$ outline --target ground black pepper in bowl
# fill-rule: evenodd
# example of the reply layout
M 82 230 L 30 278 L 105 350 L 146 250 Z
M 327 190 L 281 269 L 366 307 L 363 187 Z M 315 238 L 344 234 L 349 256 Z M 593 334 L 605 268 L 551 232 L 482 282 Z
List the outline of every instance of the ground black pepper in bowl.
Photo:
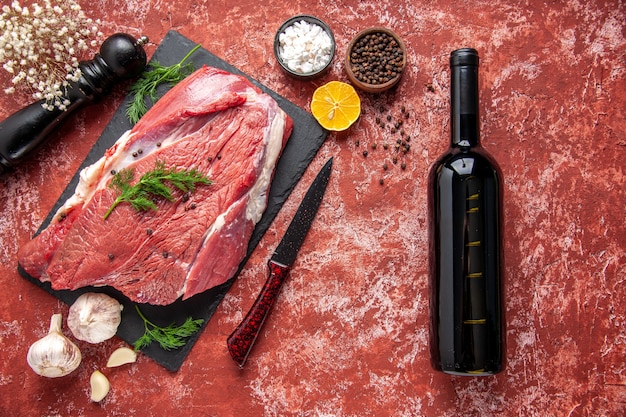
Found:
M 399 81 L 406 64 L 406 49 L 401 39 L 390 29 L 376 27 L 367 29 L 361 32 L 350 42 L 345 60 L 345 69 L 349 79 L 354 85 L 364 91 L 374 93 L 385 91 L 396 85 Z

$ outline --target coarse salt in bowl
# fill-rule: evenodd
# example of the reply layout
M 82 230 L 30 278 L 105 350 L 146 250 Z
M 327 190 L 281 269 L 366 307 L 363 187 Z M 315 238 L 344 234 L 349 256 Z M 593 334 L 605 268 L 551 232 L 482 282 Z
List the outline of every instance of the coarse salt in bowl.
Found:
M 329 69 L 335 53 L 335 42 L 333 33 L 326 23 L 316 17 L 308 15 L 297 15 L 289 19 L 282 24 L 276 34 L 274 41 L 274 52 L 278 62 L 286 72 L 297 79 L 308 80 L 316 78 L 326 73 Z

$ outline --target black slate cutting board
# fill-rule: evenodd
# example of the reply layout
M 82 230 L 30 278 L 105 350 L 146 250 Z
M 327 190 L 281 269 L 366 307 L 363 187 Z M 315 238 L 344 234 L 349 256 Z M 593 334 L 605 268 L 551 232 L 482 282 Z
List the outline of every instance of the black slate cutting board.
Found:
M 269 196 L 267 209 L 256 227 L 250 240 L 247 253 L 235 277 L 220 286 L 216 287 L 185 301 L 178 300 L 173 304 L 165 306 L 140 305 L 142 312 L 153 322 L 161 326 L 165 326 L 173 323 L 180 324 L 188 317 L 205 319 L 204 328 L 227 292 L 287 198 L 327 137 L 327 133 L 310 114 L 201 47 L 190 57 L 196 69 L 203 65 L 208 65 L 246 76 L 256 85 L 275 99 L 283 110 L 290 115 L 294 122 L 293 132 L 277 165 Z M 133 303 L 114 289 L 108 287 L 86 288 L 74 291 L 58 291 L 52 290 L 49 283 L 42 283 L 28 275 L 18 266 L 21 275 L 70 306 L 80 294 L 90 291 L 104 292 L 117 298 L 124 306 L 121 324 L 116 335 L 132 345 L 144 332 L 143 322 L 137 314 Z M 46 227 L 57 210 L 73 193 L 79 180 L 80 170 L 98 160 L 104 153 L 124 132 L 132 127 L 125 114 L 127 104 L 132 97 L 128 96 L 120 106 L 81 166 L 44 221 L 38 233 Z M 175 31 L 169 31 L 153 55 L 152 60 L 166 66 L 178 63 L 196 44 Z M 202 331 L 190 338 L 185 346 L 176 350 L 166 351 L 161 349 L 156 342 L 146 348 L 142 352 L 170 371 L 178 371 Z

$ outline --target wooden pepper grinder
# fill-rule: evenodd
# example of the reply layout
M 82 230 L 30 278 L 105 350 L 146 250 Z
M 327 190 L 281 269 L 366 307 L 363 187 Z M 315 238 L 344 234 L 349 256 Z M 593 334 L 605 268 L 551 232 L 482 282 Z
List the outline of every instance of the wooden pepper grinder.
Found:
M 99 52 L 92 60 L 79 63 L 81 76 L 77 82 L 72 84 L 68 90 L 66 98 L 70 103 L 65 111 L 58 109 L 48 110 L 43 107 L 44 100 L 33 103 L 16 112 L 0 123 L 0 173 L 16 165 L 34 151 L 60 123 L 76 110 L 86 104 L 94 102 L 109 93 L 116 82 L 138 76 L 146 68 L 146 54 L 143 46 L 149 41 L 145 36 L 137 40 L 128 34 L 118 33 L 107 38 L 102 44 Z

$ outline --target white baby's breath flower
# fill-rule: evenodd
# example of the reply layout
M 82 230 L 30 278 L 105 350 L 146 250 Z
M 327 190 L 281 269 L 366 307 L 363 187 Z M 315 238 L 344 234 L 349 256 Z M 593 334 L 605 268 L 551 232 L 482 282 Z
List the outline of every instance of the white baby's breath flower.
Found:
M 34 98 L 47 100 L 44 107 L 49 109 L 68 107 L 64 97 L 71 82 L 76 82 L 80 76 L 78 69 L 79 61 L 76 54 L 97 46 L 102 35 L 96 26 L 102 23 L 86 17 L 76 0 L 43 0 L 23 7 L 18 0 L 13 0 L 10 5 L 5 4 L 0 9 L 0 62 L 3 70 L 10 74 L 11 85 L 3 90 L 7 95 L 20 91 L 27 93 Z

